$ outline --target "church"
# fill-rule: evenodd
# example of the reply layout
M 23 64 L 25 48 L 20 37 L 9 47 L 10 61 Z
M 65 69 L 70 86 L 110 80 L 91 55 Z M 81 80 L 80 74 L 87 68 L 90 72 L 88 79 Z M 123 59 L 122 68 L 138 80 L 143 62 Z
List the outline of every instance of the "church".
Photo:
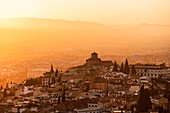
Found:
M 95 52 L 94 51 L 91 55 L 91 58 L 87 59 L 85 64 L 84 65 L 89 68 L 95 66 L 103 66 L 108 67 L 113 66 L 113 62 L 110 60 L 106 61 L 102 61 L 99 57 L 98 59 L 98 54 Z

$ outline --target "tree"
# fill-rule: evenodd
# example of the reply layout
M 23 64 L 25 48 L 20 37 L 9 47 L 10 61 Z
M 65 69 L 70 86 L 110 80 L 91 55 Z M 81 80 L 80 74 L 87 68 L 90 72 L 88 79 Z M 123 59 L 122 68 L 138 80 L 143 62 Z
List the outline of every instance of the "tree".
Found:
M 41 81 L 41 78 L 31 78 L 27 80 L 26 81 L 25 86 L 40 85 Z
M 132 75 L 135 75 L 136 74 L 136 70 L 134 65 L 132 65 L 131 71 Z
M 129 63 L 128 65 L 128 60 L 126 59 L 124 70 L 125 75 L 126 74 L 129 74 L 130 72 Z
M 55 77 L 59 76 L 58 75 L 58 69 L 56 69 L 55 73 Z
M 27 80 L 26 81 L 25 86 L 29 86 L 34 85 L 34 80 L 35 79 L 31 78 Z
M 7 97 L 7 92 L 5 87 L 3 94 L 3 97 Z
M 151 102 L 148 89 L 144 89 L 144 85 L 142 85 L 142 87 L 140 89 L 138 103 L 137 101 L 138 112 L 148 112 L 148 110 L 152 108 L 151 106 Z
M 60 74 L 59 73 L 57 82 L 60 83 L 62 79 L 62 75 Z
M 163 113 L 163 106 L 160 106 L 158 107 L 159 113 Z
M 65 102 L 65 85 L 63 88 L 62 98 L 62 102 Z
M 170 87 L 169 89 L 169 84 L 166 84 L 166 88 L 164 92 L 165 95 L 164 96 L 166 99 L 167 97 L 169 101 L 170 99 L 170 95 L 169 91 Z
M 149 91 L 148 89 L 144 89 L 145 100 L 146 104 L 145 102 L 145 106 L 147 110 L 147 111 L 152 108 L 151 104 L 152 105 L 150 98 Z
M 6 88 L 9 88 L 8 83 L 6 83 Z
M 51 63 L 51 72 L 50 70 L 51 73 L 54 72 L 53 65 Z
M 123 72 L 124 68 L 123 62 L 122 62 L 120 70 L 120 72 Z
M 2 84 L 0 90 L 4 89 L 3 88 Z
M 60 94 L 58 97 L 58 104 L 60 104 Z
M 114 72 L 118 72 L 118 66 L 116 61 L 114 62 L 114 66 L 113 70 Z
M 159 65 L 161 68 L 166 68 L 166 67 L 165 63 L 163 63 Z
M 141 112 L 142 112 L 143 109 L 145 113 L 145 106 L 144 97 L 145 99 L 144 94 L 144 85 L 142 85 L 142 87 L 140 89 L 138 103 L 137 102 L 138 106 L 138 111 Z

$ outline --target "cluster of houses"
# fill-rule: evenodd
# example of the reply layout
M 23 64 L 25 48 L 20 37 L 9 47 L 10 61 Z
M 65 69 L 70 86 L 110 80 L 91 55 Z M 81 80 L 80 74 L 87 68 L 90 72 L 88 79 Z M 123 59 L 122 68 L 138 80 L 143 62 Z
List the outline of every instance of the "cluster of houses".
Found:
M 112 61 L 102 61 L 99 57 L 98 59 L 98 54 L 94 52 L 91 56 L 91 58 L 87 59 L 85 64 L 77 67 L 71 68 L 64 72 L 57 70 L 54 71 L 52 64 L 50 72 L 45 72 L 43 76 L 34 80 L 34 84 L 31 85 L 27 83 L 31 80 L 27 80 L 21 83 L 14 84 L 14 83 L 9 84 L 9 87 L 1 90 L 0 97 L 0 107 L 6 108 L 1 110 L 0 112 L 17 113 L 15 112 L 24 113 L 28 112 L 51 113 L 55 113 L 59 112 L 66 113 L 104 113 L 108 112 L 112 113 L 123 112 L 129 113 L 136 111 L 136 105 L 138 101 L 138 97 L 140 89 L 142 85 L 146 88 L 151 92 L 150 98 L 152 103 L 152 109 L 149 110 L 150 113 L 154 112 L 157 113 L 161 107 L 163 111 L 170 111 L 169 89 L 168 68 L 156 66 L 136 66 L 136 75 L 126 74 L 119 72 L 113 72 L 113 65 Z M 5 96 L 4 93 L 6 90 L 7 94 Z M 14 94 L 10 95 L 13 90 Z

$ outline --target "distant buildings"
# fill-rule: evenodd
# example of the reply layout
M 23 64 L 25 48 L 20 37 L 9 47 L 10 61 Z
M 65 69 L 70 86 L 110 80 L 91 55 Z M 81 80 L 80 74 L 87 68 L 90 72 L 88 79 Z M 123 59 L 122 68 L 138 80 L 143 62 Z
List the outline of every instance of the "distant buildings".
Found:
M 105 66 L 109 66 L 107 67 L 112 66 L 113 66 L 113 62 L 111 60 L 107 61 L 102 61 L 99 57 L 98 59 L 98 54 L 95 52 L 94 51 L 91 55 L 91 58 L 87 59 L 85 65 L 87 67 L 91 67 L 100 65 Z
M 169 102 L 169 80 L 161 77 L 168 74 L 168 69 L 162 65 L 158 66 L 154 65 L 136 65 L 132 68 L 136 71 L 132 74 L 126 74 L 122 72 L 118 72 L 113 70 L 113 66 L 111 61 L 103 61 L 98 57 L 97 53 L 93 52 L 91 58 L 87 59 L 84 65 L 69 69 L 64 72 L 54 71 L 52 64 L 50 71 L 45 72 L 42 77 L 36 78 L 32 78 L 17 84 L 13 83 L 6 85 L 6 88 L 1 88 L 0 97 L 0 108 L 5 108 L 7 112 L 14 113 L 18 112 L 22 113 L 27 112 L 36 112 L 49 113 L 53 112 L 72 113 L 104 113 L 108 112 L 113 113 L 120 113 L 124 112 L 129 113 L 134 112 L 138 112 L 136 106 L 139 94 L 140 94 L 140 87 L 144 84 L 147 91 L 150 95 L 146 97 L 151 98 L 152 109 L 147 110 L 157 111 L 161 108 L 165 112 L 169 112 L 170 105 Z M 157 78 L 158 75 L 158 79 L 149 79 L 152 78 Z M 144 106 L 147 102 L 143 103 Z
M 50 72 L 43 73 L 45 74 L 43 75 L 45 76 L 41 77 L 41 82 L 42 86 L 48 86 L 53 82 L 53 78 L 56 82 L 58 74 L 58 70 L 57 69 L 54 73 L 53 66 L 54 65 L 51 65 L 51 69 Z
M 168 68 L 159 66 L 157 65 L 135 65 L 136 73 L 136 75 L 149 77 L 150 78 L 158 78 L 162 76 L 167 75 L 169 73 L 168 70 L 169 72 Z
M 75 67 L 78 68 L 92 68 L 94 66 L 103 66 L 108 67 L 113 66 L 113 62 L 110 60 L 106 61 L 102 61 L 99 57 L 98 59 L 98 54 L 96 52 L 92 52 L 94 53 L 91 53 L 91 57 L 88 59 L 86 59 L 86 63 L 83 65 Z
M 77 113 L 103 113 L 102 110 L 103 112 L 103 108 L 101 107 L 99 107 L 98 102 L 89 102 L 88 104 L 88 108 L 77 109 L 73 110 Z

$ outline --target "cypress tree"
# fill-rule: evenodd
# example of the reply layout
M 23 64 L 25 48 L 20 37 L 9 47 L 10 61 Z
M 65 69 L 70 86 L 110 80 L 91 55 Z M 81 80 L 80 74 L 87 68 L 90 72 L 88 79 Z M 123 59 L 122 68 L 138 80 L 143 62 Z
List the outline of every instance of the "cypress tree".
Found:
M 169 89 L 169 84 L 166 84 L 166 88 L 164 94 L 165 94 L 164 97 L 170 99 L 170 95 L 169 91 L 170 87 Z
M 60 104 L 60 94 L 58 97 L 58 104 Z
M 7 97 L 7 92 L 5 87 L 3 94 L 3 97 Z
M 57 82 L 60 83 L 62 80 L 62 75 L 60 73 L 58 76 Z
M 118 66 L 116 61 L 114 62 L 114 66 L 113 70 L 114 72 L 118 72 Z
M 129 63 L 128 65 L 128 60 L 126 59 L 124 70 L 125 75 L 126 74 L 129 74 L 130 72 Z
M 65 85 L 63 88 L 62 98 L 62 102 L 65 102 Z
M 122 62 L 120 70 L 120 72 L 123 72 L 124 68 L 123 62 Z
M 148 110 L 152 108 L 151 103 L 151 102 L 148 89 L 144 89 L 144 85 L 142 85 L 141 90 L 140 88 L 138 103 L 137 101 L 138 112 L 148 112 Z
M 151 104 L 152 105 L 150 98 L 149 91 L 148 89 L 144 89 L 145 100 L 146 104 L 145 102 L 146 111 L 147 111 L 152 108 Z
M 144 111 L 142 112 L 145 112 L 145 106 L 144 108 L 145 104 L 144 99 L 145 101 L 144 97 L 145 99 L 144 94 L 144 85 L 142 85 L 142 87 L 140 89 L 138 103 L 137 102 L 138 106 L 138 111 L 140 112 Z
M 160 106 L 158 107 L 159 113 L 163 113 L 163 106 Z
M 136 70 L 134 65 L 132 65 L 131 71 L 132 75 L 135 75 L 136 74 Z
M 55 73 L 55 77 L 59 76 L 58 75 L 58 69 L 56 69 Z
M 6 83 L 6 88 L 9 88 L 8 83 Z
M 51 72 L 50 70 L 51 73 L 54 72 L 52 63 L 51 66 Z
M 2 91 L 3 87 L 1 84 L 1 89 Z

